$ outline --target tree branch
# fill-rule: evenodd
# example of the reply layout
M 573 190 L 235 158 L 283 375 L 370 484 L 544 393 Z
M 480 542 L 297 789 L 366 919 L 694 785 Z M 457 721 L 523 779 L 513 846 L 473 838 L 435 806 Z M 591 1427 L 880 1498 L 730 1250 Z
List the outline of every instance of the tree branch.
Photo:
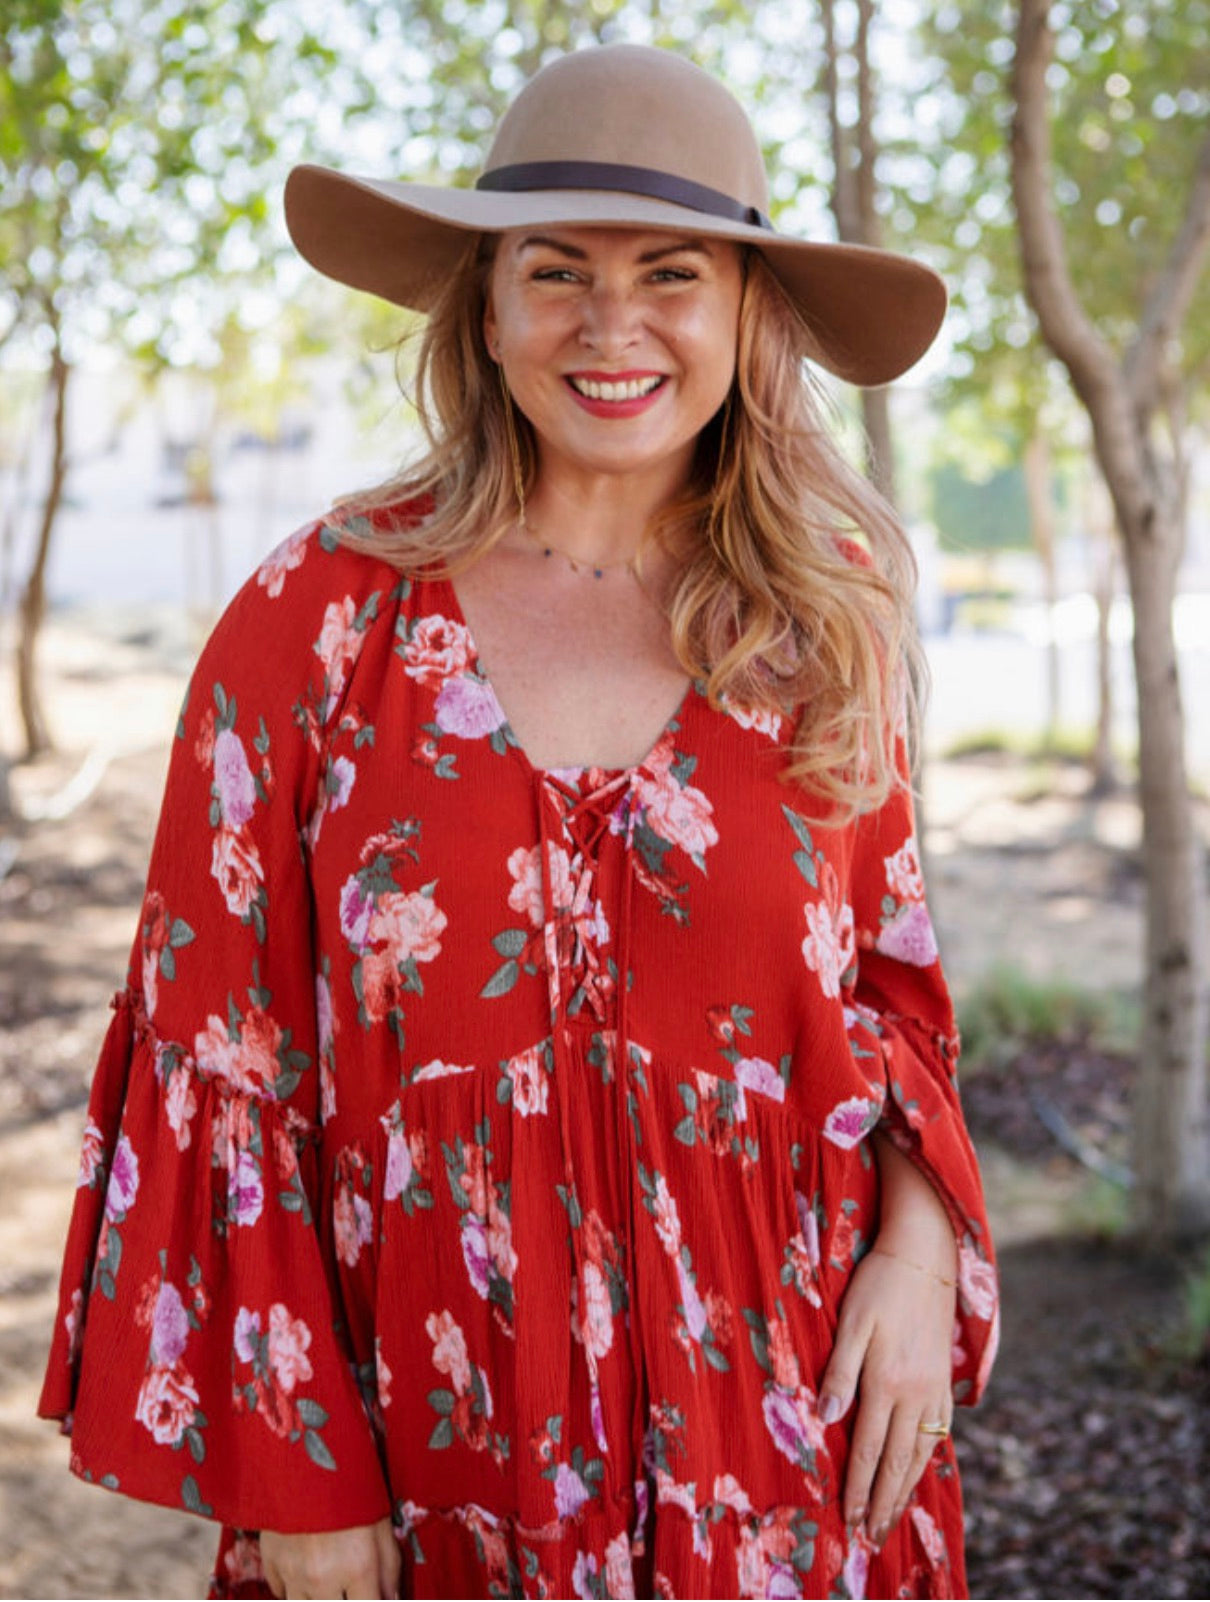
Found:
M 839 65 L 840 47 L 836 36 L 834 0 L 822 0 L 821 9 L 825 41 L 824 78 L 833 164 L 833 211 L 836 218 L 839 237 L 844 243 L 857 243 L 861 240 L 856 175 L 853 168 L 850 141 L 840 113 Z
M 876 163 L 877 149 L 874 136 L 875 102 L 874 76 L 870 58 L 870 34 L 873 17 L 873 0 L 859 0 L 857 37 L 855 46 L 858 90 L 858 125 L 857 132 L 859 157 L 857 173 L 858 209 L 861 243 L 872 246 L 881 245 L 881 228 L 876 206 Z
M 1046 79 L 1054 39 L 1049 26 L 1050 0 L 1020 0 L 1016 46 L 1011 82 L 1014 106 L 1011 140 L 1011 174 L 1025 292 L 1037 318 L 1044 341 L 1063 364 L 1090 417 L 1099 460 L 1111 492 L 1123 532 L 1149 527 L 1147 477 L 1135 424 L 1140 414 L 1132 409 L 1122 372 L 1111 348 L 1086 313 L 1071 277 L 1063 231 L 1054 205 L 1050 126 Z
M 1025 288 L 1045 340 L 1067 368 L 1082 398 L 1113 382 L 1115 362 L 1110 349 L 1088 317 L 1071 280 L 1063 231 L 1052 201 L 1051 142 L 1045 78 L 1052 54 L 1053 37 L 1049 25 L 1050 0 L 1020 0 L 1016 51 L 1010 83 L 1015 106 L 1011 134 L 1011 173 Z
M 1135 407 L 1146 416 L 1160 400 L 1160 378 L 1168 345 L 1179 335 L 1210 254 L 1210 133 L 1201 147 L 1184 220 L 1164 266 L 1148 296 L 1135 336 L 1125 357 L 1124 369 Z

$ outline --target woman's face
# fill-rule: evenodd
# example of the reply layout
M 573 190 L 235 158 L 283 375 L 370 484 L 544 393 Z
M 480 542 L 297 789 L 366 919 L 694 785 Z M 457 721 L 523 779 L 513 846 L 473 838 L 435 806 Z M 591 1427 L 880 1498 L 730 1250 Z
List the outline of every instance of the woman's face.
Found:
M 689 477 L 696 437 L 726 399 L 734 374 L 743 276 L 740 251 L 734 243 L 654 231 L 566 227 L 509 231 L 501 237 L 491 273 L 483 328 L 490 353 L 501 361 L 510 391 L 538 437 L 540 471 L 650 475 L 672 495 Z

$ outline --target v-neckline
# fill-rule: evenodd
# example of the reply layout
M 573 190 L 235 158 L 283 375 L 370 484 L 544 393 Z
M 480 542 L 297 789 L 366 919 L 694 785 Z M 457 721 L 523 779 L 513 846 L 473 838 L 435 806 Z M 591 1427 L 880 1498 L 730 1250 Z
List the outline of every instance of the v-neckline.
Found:
M 605 765 L 592 763 L 540 764 L 532 760 L 516 733 L 507 709 L 499 694 L 481 654 L 477 640 L 466 616 L 452 578 L 445 574 L 434 581 L 448 596 L 449 614 L 465 632 L 471 659 L 480 678 L 489 688 L 503 716 L 508 747 L 529 774 L 536 777 L 571 778 L 592 772 L 607 778 L 638 773 L 649 768 L 652 760 L 672 732 L 679 730 L 697 692 L 697 683 L 689 677 L 674 709 L 641 759 L 633 764 Z

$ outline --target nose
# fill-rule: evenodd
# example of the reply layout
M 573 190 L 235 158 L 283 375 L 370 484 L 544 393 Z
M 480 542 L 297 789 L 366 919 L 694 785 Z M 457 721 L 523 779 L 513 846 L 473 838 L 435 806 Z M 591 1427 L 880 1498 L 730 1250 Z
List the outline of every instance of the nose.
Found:
M 640 336 L 641 316 L 638 300 L 623 286 L 598 282 L 582 302 L 582 319 L 579 337 L 582 345 L 603 357 L 615 358 L 634 346 Z

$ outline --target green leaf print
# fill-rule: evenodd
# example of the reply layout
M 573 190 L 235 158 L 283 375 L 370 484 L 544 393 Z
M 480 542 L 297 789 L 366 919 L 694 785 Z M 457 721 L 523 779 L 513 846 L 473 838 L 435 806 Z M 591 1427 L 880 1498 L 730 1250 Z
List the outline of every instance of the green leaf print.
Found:
M 508 958 L 519 957 L 525 948 L 529 938 L 527 932 L 521 929 L 507 929 L 492 938 L 492 946 L 500 956 Z
M 438 1420 L 429 1437 L 428 1446 L 430 1450 L 440 1450 L 450 1447 L 453 1443 L 454 1436 L 452 1422 L 447 1416 Z
M 494 999 L 508 994 L 515 987 L 521 972 L 520 966 L 516 960 L 510 958 L 497 970 L 480 991 L 480 997 L 484 999 Z
M 203 1517 L 213 1517 L 213 1508 L 203 1500 L 196 1479 L 191 1475 L 186 1475 L 181 1484 L 181 1498 L 183 1506 L 189 1511 Z
M 337 1463 L 321 1437 L 314 1429 L 309 1428 L 304 1431 L 304 1444 L 308 1457 L 318 1466 L 331 1471 L 336 1471 Z

